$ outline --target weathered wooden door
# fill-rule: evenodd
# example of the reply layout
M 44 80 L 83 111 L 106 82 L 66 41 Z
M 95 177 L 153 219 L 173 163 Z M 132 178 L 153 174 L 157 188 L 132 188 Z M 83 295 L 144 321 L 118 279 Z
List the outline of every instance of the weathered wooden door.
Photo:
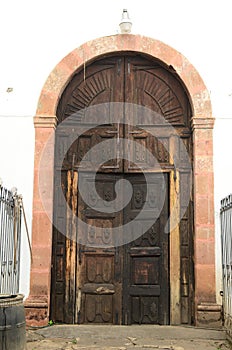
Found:
M 133 220 L 132 230 L 136 225 L 141 231 L 141 235 L 136 239 L 124 246 L 124 266 L 123 273 L 124 277 L 123 292 L 123 296 L 124 324 L 131 324 L 135 323 L 142 324 L 169 324 L 169 234 L 165 233 L 164 229 L 168 216 L 168 202 L 166 193 L 162 210 L 157 220 L 154 219 L 157 210 L 159 213 L 159 201 L 162 201 L 163 192 L 168 188 L 167 174 L 165 174 L 165 179 L 164 183 L 161 174 L 150 174 L 145 177 L 140 174 L 127 175 L 127 179 L 131 182 L 133 190 L 132 198 L 124 210 L 124 224 Z M 142 220 L 135 220 L 142 209 L 144 212 Z M 151 227 L 142 235 L 143 228 L 146 223 Z M 146 200 L 147 196 L 147 203 L 145 211 L 143 207 Z M 147 188 L 153 188 L 148 193 Z
M 66 236 L 60 233 L 54 224 L 53 243 L 52 291 L 51 315 L 53 320 L 69 323 L 111 323 L 115 324 L 148 323 L 168 324 L 170 319 L 169 296 L 169 235 L 163 232 L 169 215 L 169 174 L 174 171 L 173 156 L 178 158 L 180 177 L 190 176 L 180 145 L 184 143 L 191 156 L 190 109 L 187 96 L 172 67 L 163 67 L 158 60 L 154 62 L 137 54 L 126 53 L 123 55 L 103 58 L 87 66 L 75 75 L 61 97 L 57 112 L 59 123 L 69 118 L 70 129 L 61 128 L 56 136 L 55 189 L 54 196 L 57 204 L 54 213 L 54 223 L 59 222 Z M 146 191 L 146 180 L 142 172 L 147 173 L 154 188 L 159 187 L 161 172 L 165 179 L 166 195 L 162 211 L 158 218 L 142 236 L 124 246 L 114 247 L 113 228 L 117 227 L 121 235 L 125 223 L 134 219 L 143 207 L 143 197 Z M 96 181 L 96 188 L 100 196 L 106 203 L 114 199 L 116 181 L 124 178 L 132 184 L 133 192 L 131 200 L 125 208 L 119 212 L 102 214 L 102 207 L 89 190 L 91 209 L 79 195 L 78 186 L 83 182 L 87 190 L 91 180 L 92 163 L 101 163 Z M 190 323 L 192 292 L 190 288 L 192 279 L 191 262 L 192 256 L 191 245 L 192 213 L 189 209 L 181 222 L 181 258 L 184 266 L 180 281 L 183 285 L 183 295 L 181 299 L 183 314 L 183 323 Z M 73 213 L 91 226 L 90 230 L 80 230 L 59 200 L 59 177 L 61 177 L 62 191 Z M 75 118 L 79 118 L 78 123 L 88 126 L 88 130 L 73 141 L 61 163 L 59 155 L 64 147 L 70 140 L 71 134 L 75 133 Z M 103 103 L 106 109 L 104 125 L 96 126 L 95 114 L 86 112 L 86 108 Z M 92 148 L 106 140 L 112 140 L 111 147 L 89 155 L 80 163 L 86 153 Z M 150 208 L 146 207 L 146 221 L 151 221 L 160 196 L 150 200 Z M 149 160 L 144 151 L 145 147 L 160 165 L 160 174 L 154 173 L 154 162 Z M 176 136 L 174 131 L 157 122 L 157 114 L 176 129 Z M 144 111 L 138 108 L 133 109 L 136 105 L 148 108 L 156 113 L 145 118 Z M 126 141 L 122 149 L 118 149 L 118 138 L 123 138 L 134 143 L 132 148 Z M 128 156 L 123 159 L 115 157 L 120 153 Z M 109 102 L 122 102 L 112 106 Z
M 107 213 L 108 204 L 115 199 L 115 185 L 122 175 L 114 174 L 98 174 L 94 184 L 101 200 L 101 202 L 91 190 L 91 183 L 93 181 L 91 174 L 79 172 L 79 186 L 83 186 L 89 195 L 89 206 L 79 195 L 78 208 L 78 217 L 88 225 L 82 229 L 78 227 L 78 242 L 86 242 L 79 245 L 77 268 L 77 299 L 79 299 L 78 310 L 78 322 L 83 323 L 110 323 L 117 324 L 121 323 L 122 307 L 122 248 L 114 246 L 114 237 L 112 229 L 117 227 L 119 231 L 122 223 L 122 211 L 117 212 Z
M 88 183 L 92 180 L 90 175 L 85 173 L 79 173 L 79 180 L 85 187 L 91 198 L 91 209 L 79 196 L 78 207 L 79 217 L 90 226 L 78 234 L 82 235 L 78 240 L 84 239 L 88 246 L 79 245 L 79 254 L 77 272 L 77 281 L 78 289 L 77 296 L 80 300 L 79 309 L 79 323 L 110 323 L 119 324 L 144 323 L 169 324 L 169 275 L 168 266 L 169 246 L 168 248 L 169 235 L 163 231 L 168 217 L 168 203 L 166 194 L 162 211 L 157 220 L 154 219 L 159 211 L 159 202 L 168 185 L 166 173 L 164 182 L 161 174 L 147 174 L 146 179 L 143 174 L 98 174 L 95 183 L 99 196 L 105 201 L 105 205 L 115 197 L 115 183 L 124 177 L 132 186 L 132 194 L 131 199 L 125 208 L 119 212 L 107 213 L 88 189 Z M 112 227 L 117 228 L 116 235 L 128 235 L 130 242 L 123 246 L 115 246 L 117 239 L 112 232 Z M 136 240 L 132 240 L 135 226 L 140 228 L 139 236 Z M 128 222 L 133 222 L 129 231 L 123 228 Z M 143 235 L 143 228 L 146 223 L 150 227 Z M 144 212 L 141 219 L 136 219 L 142 209 Z M 147 206 L 144 211 L 144 202 Z M 149 193 L 148 188 L 153 188 Z
M 63 94 L 58 107 L 57 114 L 61 126 L 56 133 L 54 203 L 55 201 L 54 218 L 53 244 L 52 284 L 51 293 L 51 317 L 58 322 L 72 323 L 85 322 L 97 322 L 116 323 L 120 322 L 120 302 L 121 294 L 119 277 L 117 276 L 118 254 L 111 251 L 98 250 L 87 246 L 88 238 L 92 245 L 95 241 L 95 235 L 94 231 L 83 233 L 84 244 L 77 244 L 77 237 L 80 233 L 75 221 L 66 208 L 66 203 L 62 202 L 61 197 L 64 196 L 69 207 L 74 215 L 78 215 L 84 221 L 102 225 L 106 230 L 101 242 L 106 244 L 105 250 L 109 247 L 108 238 L 110 227 L 117 226 L 121 218 L 120 213 L 114 217 L 108 215 L 97 217 L 96 211 L 84 207 L 84 202 L 78 193 L 78 186 L 81 182 L 85 182 L 88 188 L 88 173 L 79 173 L 80 160 L 82 161 L 81 170 L 88 172 L 92 167 L 92 162 L 98 163 L 110 158 L 110 153 L 115 154 L 113 147 L 105 149 L 100 153 L 96 153 L 89 157 L 83 158 L 88 151 L 103 140 L 110 140 L 116 145 L 118 137 L 122 137 L 123 128 L 114 119 L 123 112 L 121 108 L 112 110 L 109 102 L 122 102 L 124 91 L 124 61 L 118 56 L 106 58 L 90 65 L 75 75 Z M 123 162 L 112 156 L 112 160 L 103 164 L 101 171 L 106 175 L 97 182 L 98 190 L 107 192 L 102 193 L 103 197 L 113 193 L 116 180 L 114 174 L 123 172 Z M 91 113 L 91 109 L 86 115 L 86 107 L 96 105 L 105 103 L 104 124 L 97 127 L 96 113 Z M 80 135 L 78 134 L 80 125 L 88 125 L 87 131 Z M 115 312 L 111 309 L 113 304 L 119 303 Z M 95 202 L 93 196 L 89 199 L 93 207 Z M 67 152 L 63 158 L 63 149 L 67 149 Z M 104 190 L 104 180 L 108 185 Z M 59 191 L 60 182 L 63 190 Z M 75 112 L 81 112 L 73 117 Z M 68 119 L 68 124 L 63 125 Z M 109 172 L 111 176 L 106 177 Z M 74 135 L 73 140 L 69 139 Z M 78 238 L 79 243 L 82 238 Z M 96 266 L 96 271 L 92 270 Z

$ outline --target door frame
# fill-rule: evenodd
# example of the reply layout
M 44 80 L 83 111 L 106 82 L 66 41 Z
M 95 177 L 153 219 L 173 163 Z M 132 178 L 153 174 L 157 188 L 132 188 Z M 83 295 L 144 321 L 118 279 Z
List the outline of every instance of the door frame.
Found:
M 50 74 L 42 90 L 34 120 L 35 130 L 35 154 L 34 177 L 32 244 L 34 259 L 31 269 L 30 294 L 25 304 L 28 324 L 35 325 L 46 325 L 49 319 L 51 279 L 51 262 L 52 248 L 52 223 L 49 217 L 53 211 L 53 185 L 54 163 L 54 132 L 57 123 L 56 110 L 60 96 L 78 68 L 100 56 L 110 53 L 128 51 L 136 51 L 158 59 L 168 66 L 173 68 L 173 72 L 178 74 L 189 95 L 189 100 L 192 107 L 193 156 L 194 204 L 194 257 L 195 263 L 194 267 L 195 275 L 195 322 L 197 323 L 200 317 L 199 310 L 203 310 L 202 303 L 216 304 L 214 236 L 214 200 L 213 177 L 213 131 L 214 119 L 212 115 L 210 97 L 202 79 L 197 71 L 185 57 L 172 48 L 157 40 L 139 35 L 119 35 L 100 38 L 84 44 L 65 57 Z M 180 324 L 180 266 L 176 263 L 180 253 L 179 245 L 180 239 L 179 226 L 170 233 L 170 302 L 171 324 Z M 170 206 L 175 203 L 179 192 L 179 174 L 170 171 Z M 46 203 L 48 208 L 44 209 L 40 193 L 41 189 L 38 183 L 38 178 L 42 171 L 48 180 L 43 189 L 47 198 Z M 46 167 L 39 169 L 39 163 L 44 147 L 49 141 L 49 157 Z M 205 194 L 205 183 L 207 182 L 208 190 Z M 176 212 L 181 209 L 176 207 Z M 205 255 L 200 253 L 204 251 Z

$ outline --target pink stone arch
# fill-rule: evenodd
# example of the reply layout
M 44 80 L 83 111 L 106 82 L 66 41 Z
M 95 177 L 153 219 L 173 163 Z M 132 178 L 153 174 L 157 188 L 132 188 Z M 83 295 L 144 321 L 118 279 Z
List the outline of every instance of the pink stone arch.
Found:
M 68 82 L 69 82 L 74 72 L 86 62 L 93 60 L 102 55 L 116 52 L 131 51 L 140 52 L 159 59 L 168 65 L 172 65 L 184 83 L 190 95 L 194 114 L 195 117 L 211 118 L 212 114 L 209 94 L 202 79 L 197 71 L 191 63 L 180 53 L 174 49 L 160 41 L 150 38 L 138 35 L 133 35 L 118 35 L 99 38 L 84 44 L 67 55 L 54 69 L 49 76 L 43 88 L 40 96 L 36 115 L 41 116 L 54 116 L 56 113 L 56 109 L 59 98 Z
M 194 179 L 194 260 L 195 282 L 195 301 L 196 307 L 195 318 L 196 324 L 201 324 L 201 316 L 203 312 L 205 322 L 205 310 L 212 313 L 217 310 L 215 294 L 215 269 L 214 216 L 213 165 L 213 152 L 212 135 L 214 120 L 212 116 L 210 97 L 202 78 L 193 66 L 181 53 L 157 40 L 139 35 L 125 35 L 120 34 L 93 40 L 84 44 L 70 53 L 56 66 L 47 79 L 40 95 L 35 118 L 35 154 L 32 241 L 34 259 L 31 270 L 30 294 L 25 304 L 28 323 L 32 325 L 47 324 L 49 317 L 51 283 L 52 225 L 41 203 L 38 184 L 38 175 L 39 161 L 44 146 L 56 127 L 56 111 L 59 99 L 74 73 L 86 63 L 92 61 L 102 55 L 116 52 L 131 51 L 140 52 L 155 58 L 174 68 L 187 89 L 193 113 L 192 118 L 193 146 L 194 161 L 193 165 Z M 178 281 L 178 272 L 175 264 L 171 269 L 172 279 L 174 284 L 171 288 L 171 324 L 180 324 L 180 287 Z M 50 190 L 47 194 L 47 201 L 50 205 L 51 213 L 53 209 L 53 160 L 43 170 L 50 184 Z M 178 249 L 173 245 L 171 254 L 179 254 Z M 51 154 L 54 154 L 54 143 L 51 147 Z

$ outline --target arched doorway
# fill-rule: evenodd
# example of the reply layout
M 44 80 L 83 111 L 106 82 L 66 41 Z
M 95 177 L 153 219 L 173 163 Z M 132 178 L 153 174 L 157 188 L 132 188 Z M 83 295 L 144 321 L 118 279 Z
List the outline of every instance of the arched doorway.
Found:
M 193 141 L 193 173 L 194 191 L 192 200 L 194 205 L 194 285 L 194 324 L 213 326 L 220 316 L 220 306 L 216 305 L 215 273 L 214 214 L 213 165 L 213 121 L 209 94 L 201 78 L 196 70 L 186 58 L 174 49 L 157 40 L 139 35 L 117 35 L 96 39 L 84 44 L 67 55 L 54 69 L 49 76 L 41 92 L 34 121 L 35 127 L 35 151 L 32 244 L 34 260 L 31 269 L 30 294 L 25 303 L 27 323 L 31 325 L 46 325 L 50 318 L 52 235 L 53 227 L 51 218 L 53 211 L 54 159 L 54 143 L 51 138 L 57 125 L 57 107 L 61 96 L 75 74 L 88 64 L 105 55 L 127 52 L 138 52 L 147 56 L 157 59 L 170 69 L 174 69 L 186 87 L 192 108 L 191 130 Z M 181 263 L 180 236 L 180 226 L 178 226 L 170 233 L 169 240 L 170 261 L 169 266 L 170 292 L 170 324 L 189 323 L 189 316 L 183 322 L 182 312 L 186 315 L 183 300 L 188 305 L 188 296 L 186 297 L 185 279 L 181 280 L 181 270 L 188 269 L 188 264 Z M 176 186 L 170 186 L 170 198 L 169 208 L 176 200 Z M 40 160 L 46 144 L 48 152 L 47 162 L 41 169 Z M 177 174 L 170 172 L 169 180 L 174 185 Z M 41 193 L 46 197 L 46 210 L 42 200 Z M 39 180 L 41 176 L 47 180 L 39 185 Z M 188 309 L 188 315 L 193 313 Z M 171 144 L 175 144 L 174 139 Z
M 169 213 L 173 210 L 171 202 L 178 201 L 177 208 L 184 207 L 184 193 L 179 191 L 180 182 L 187 184 L 191 182 L 191 172 L 181 147 L 186 147 L 186 155 L 192 160 L 191 109 L 185 88 L 172 67 L 168 67 L 158 60 L 135 52 L 126 52 L 106 56 L 86 65 L 76 73 L 67 86 L 60 99 L 57 110 L 58 125 L 55 150 L 57 155 L 68 141 L 75 127 L 75 121 L 79 125 L 89 123 L 88 132 L 74 136 L 59 169 L 60 156 L 55 159 L 55 192 L 51 302 L 51 316 L 54 321 L 67 323 L 170 324 L 170 287 L 174 281 L 170 280 L 170 264 L 178 258 L 170 253 L 169 232 L 165 234 L 165 226 L 168 222 Z M 192 324 L 194 305 L 193 288 L 193 221 L 192 204 L 191 200 L 179 225 L 180 245 L 176 247 L 180 261 L 180 297 L 181 323 Z M 90 173 L 96 161 L 100 164 L 96 181 L 97 190 L 106 201 L 113 201 L 115 194 L 115 184 L 122 179 L 129 181 L 133 189 L 131 200 L 124 209 L 115 213 L 104 213 L 104 204 L 100 205 L 88 187 L 92 181 Z M 136 221 L 135 225 L 144 225 L 152 220 L 158 208 L 161 195 L 159 190 L 162 186 L 167 190 L 159 216 L 142 235 L 135 239 L 115 247 L 111 230 L 135 219 L 144 206 L 146 195 L 150 196 L 143 221 Z M 73 212 L 91 227 L 83 232 L 59 201 L 60 175 L 64 195 Z M 92 109 L 88 115 L 86 109 L 106 103 L 106 119 L 104 125 L 94 127 L 94 114 Z M 82 162 L 83 157 L 90 149 L 108 139 L 112 147 L 90 155 Z M 122 146 L 124 159 L 116 159 L 118 138 L 133 141 L 132 147 L 125 142 Z M 82 182 L 91 196 L 89 205 L 82 199 L 78 189 Z M 159 169 L 145 156 L 145 147 L 159 164 Z M 71 128 L 59 128 L 59 124 L 71 118 Z M 154 115 L 145 115 L 147 109 L 154 111 Z M 102 233 L 97 233 L 97 227 L 104 228 Z M 150 186 L 150 193 L 146 193 L 148 181 Z M 56 227 L 62 222 L 61 233 Z M 130 114 L 127 109 L 133 108 Z M 161 119 L 166 122 L 162 126 Z

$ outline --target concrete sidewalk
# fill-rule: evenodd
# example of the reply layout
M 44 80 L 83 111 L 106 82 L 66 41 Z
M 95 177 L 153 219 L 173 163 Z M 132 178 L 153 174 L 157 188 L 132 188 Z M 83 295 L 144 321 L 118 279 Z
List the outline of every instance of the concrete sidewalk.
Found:
M 221 330 L 208 330 L 191 327 L 173 326 L 161 326 L 145 325 L 139 326 L 135 325 L 131 326 L 124 326 L 70 325 L 57 325 L 37 330 L 27 330 L 27 350 L 33 350 L 42 349 L 47 350 L 51 349 L 72 350 L 83 350 L 87 349 L 98 350 L 129 350 L 133 349 L 138 350 L 147 350 L 151 349 L 170 350 L 225 350 L 232 349 L 226 339 L 225 332 Z

